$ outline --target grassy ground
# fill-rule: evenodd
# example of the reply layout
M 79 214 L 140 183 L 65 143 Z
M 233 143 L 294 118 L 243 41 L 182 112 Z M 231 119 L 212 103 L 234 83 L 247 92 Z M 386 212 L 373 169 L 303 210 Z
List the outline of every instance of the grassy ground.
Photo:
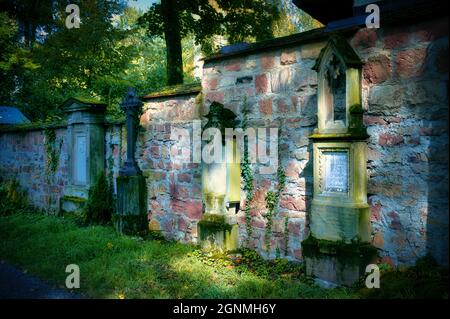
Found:
M 118 235 L 111 227 L 99 226 L 79 227 L 74 219 L 48 216 L 37 214 L 17 214 L 0 217 L 0 258 L 18 265 L 58 286 L 64 286 L 66 276 L 65 269 L 68 264 L 77 264 L 80 268 L 80 292 L 92 297 L 101 298 L 354 298 L 359 296 L 352 290 L 344 288 L 326 290 L 315 286 L 302 274 L 300 268 L 281 262 L 264 265 L 250 254 L 244 254 L 242 260 L 231 260 L 223 257 L 215 258 L 203 254 L 193 246 L 157 240 L 146 240 Z

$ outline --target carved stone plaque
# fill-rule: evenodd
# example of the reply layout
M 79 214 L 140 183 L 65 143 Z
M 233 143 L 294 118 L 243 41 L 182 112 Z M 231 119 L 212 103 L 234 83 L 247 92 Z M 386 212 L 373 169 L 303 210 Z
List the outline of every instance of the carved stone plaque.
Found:
M 74 182 L 78 185 L 85 185 L 87 182 L 87 169 L 86 146 L 86 136 L 78 134 L 75 136 L 74 155 Z
M 348 152 L 344 151 L 324 151 L 322 154 L 323 165 L 322 168 L 322 187 L 323 192 L 340 193 L 348 193 L 348 178 L 349 173 Z

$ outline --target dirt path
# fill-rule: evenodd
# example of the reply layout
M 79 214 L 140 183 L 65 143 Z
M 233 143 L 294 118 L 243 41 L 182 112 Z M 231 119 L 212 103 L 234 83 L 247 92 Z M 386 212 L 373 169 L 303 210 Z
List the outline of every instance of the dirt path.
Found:
M 67 290 L 53 287 L 35 276 L 25 273 L 20 269 L 5 262 L 0 262 L 0 299 L 81 299 L 86 297 L 79 294 L 71 292 Z

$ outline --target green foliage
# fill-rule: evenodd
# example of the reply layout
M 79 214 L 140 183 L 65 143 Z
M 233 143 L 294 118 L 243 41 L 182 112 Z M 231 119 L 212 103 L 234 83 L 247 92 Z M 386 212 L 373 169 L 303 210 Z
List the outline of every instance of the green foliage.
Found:
M 294 279 L 306 283 L 312 284 L 313 282 L 312 278 L 306 277 L 305 272 L 304 264 L 289 261 L 286 259 L 276 258 L 272 260 L 264 260 L 255 250 L 244 248 L 236 251 L 228 253 L 218 250 L 211 250 L 206 252 L 199 249 L 192 252 L 190 255 L 202 261 L 205 265 L 217 267 L 225 267 L 234 269 L 240 274 L 249 272 L 261 277 L 269 280 Z
M 25 212 L 30 209 L 30 205 L 25 191 L 20 188 L 19 182 L 15 179 L 1 183 L 0 184 L 0 216 Z
M 347 289 L 323 289 L 302 280 L 301 265 L 296 265 L 301 269 L 291 271 L 285 261 L 260 266 L 259 270 L 253 271 L 256 265 L 240 267 L 239 254 L 217 261 L 212 252 L 210 264 L 206 264 L 195 247 L 179 243 L 156 240 L 146 240 L 117 234 L 112 227 L 98 226 L 78 227 L 72 217 L 63 217 L 45 216 L 41 214 L 17 214 L 0 218 L 0 254 L 4 260 L 18 265 L 55 285 L 64 285 L 67 275 L 64 271 L 66 265 L 76 261 L 83 273 L 81 287 L 76 291 L 92 298 L 257 298 L 344 298 L 355 297 L 354 293 Z M 269 275 L 260 276 L 256 273 L 266 273 L 262 268 L 267 268 Z M 277 275 L 272 276 L 271 267 L 275 267 Z
M 321 23 L 313 18 L 308 14 L 294 5 L 291 1 L 287 0 L 279 0 L 279 5 L 280 15 L 279 19 L 275 20 L 272 25 L 273 33 L 275 37 L 281 37 L 291 35 L 297 33 L 302 32 L 321 27 L 323 26 Z
M 14 54 L 16 47 L 14 40 L 15 35 L 17 31 L 17 25 L 14 20 L 9 18 L 7 14 L 3 12 L 0 12 L 0 47 L 2 51 L 0 58 L 0 75 L 2 79 L 2 84 L 0 87 L 0 102 L 8 102 L 10 99 L 10 93 L 13 89 L 13 84 L 12 79 L 13 73 L 11 70 L 14 64 Z
M 23 42 L 25 46 L 30 47 L 37 41 L 39 40 L 38 29 L 48 33 L 54 25 L 52 16 L 55 12 L 55 6 L 65 4 L 61 1 L 47 0 L 0 0 L 1 10 L 7 12 L 12 19 L 19 21 L 22 26 L 21 36 L 23 37 Z
M 375 289 L 361 288 L 360 292 L 362 296 L 366 298 L 387 299 L 412 299 L 410 298 L 421 299 L 429 298 L 438 299 L 448 299 L 449 287 L 449 283 L 448 268 L 439 266 L 431 255 L 427 255 L 417 260 L 415 266 L 399 269 L 388 267 L 384 264 L 379 265 L 380 271 L 380 289 Z M 364 278 L 361 279 L 360 287 L 364 287 Z
M 240 1 L 218 0 L 214 2 L 206 0 L 197 0 L 189 1 L 177 0 L 173 2 L 174 8 L 172 9 L 177 11 L 180 22 L 180 33 L 182 38 L 191 35 L 195 36 L 195 43 L 202 46 L 203 53 L 210 54 L 218 49 L 216 48 L 213 40 L 214 36 L 226 36 L 230 43 L 240 42 L 255 39 L 259 40 L 272 38 L 272 21 L 278 18 L 278 7 L 270 2 L 261 0 L 247 1 Z M 164 34 L 164 19 L 160 3 L 154 3 L 147 13 L 140 19 L 140 23 L 145 27 L 150 35 L 156 35 L 160 36 Z
M 153 240 L 158 241 L 167 242 L 166 238 L 164 236 L 161 232 L 162 231 L 149 230 L 151 231 L 146 232 L 143 236 L 144 239 L 149 240 Z
M 36 69 L 23 69 L 20 75 L 21 81 L 21 88 L 16 94 L 16 98 L 23 103 L 22 108 L 32 118 L 39 118 L 49 113 L 62 115 L 59 105 L 71 96 L 82 95 L 94 98 L 103 98 L 109 103 L 116 102 L 119 97 L 124 92 L 128 82 L 123 80 L 124 72 L 132 57 L 137 54 L 132 46 L 123 42 L 130 31 L 119 28 L 111 23 L 112 18 L 123 11 L 122 1 L 88 0 L 81 4 L 82 23 L 79 29 L 69 29 L 65 27 L 65 6 L 61 3 L 57 8 L 58 15 L 55 15 L 55 30 L 48 35 L 43 43 L 35 43 L 28 54 L 32 61 L 37 65 Z
M 284 220 L 284 231 L 283 235 L 284 243 L 284 255 L 286 256 L 288 255 L 289 239 L 289 230 L 288 226 L 289 222 L 289 216 L 287 215 Z
M 246 226 L 246 231 L 247 235 L 246 240 L 246 245 L 247 247 L 252 236 L 253 230 L 251 223 L 252 218 L 251 213 L 251 204 L 253 200 L 254 194 L 254 187 L 253 183 L 254 179 L 249 157 L 248 144 L 248 138 L 249 137 L 245 136 L 244 141 L 244 155 L 243 160 L 241 164 L 241 175 L 243 179 L 244 183 L 243 189 L 246 193 L 246 197 L 244 210 Z M 250 107 L 245 97 L 242 109 L 243 118 L 242 123 L 242 129 L 245 131 L 248 125 L 248 116 L 250 112 Z
M 220 231 L 227 231 L 231 230 L 232 226 L 226 222 L 225 217 L 224 215 L 214 214 L 204 214 L 202 218 L 198 223 L 198 225 L 205 229 L 209 229 L 208 230 L 213 232 Z
M 377 249 L 368 242 L 364 242 L 357 238 L 348 243 L 342 240 L 340 241 L 334 241 L 322 239 L 319 239 L 310 234 L 307 239 L 303 240 L 301 244 L 302 246 L 304 256 L 319 256 L 324 253 L 332 254 L 337 256 L 341 262 L 346 262 L 350 263 L 359 262 L 363 263 L 367 262 L 367 265 L 377 254 Z
M 100 174 L 95 184 L 90 191 L 89 198 L 85 206 L 85 210 L 84 212 L 87 224 L 105 224 L 111 222 L 112 214 L 114 210 L 114 204 L 113 193 L 111 185 L 109 184 L 105 174 Z
M 44 142 L 46 153 L 46 173 L 48 178 L 55 173 L 58 167 L 60 154 L 62 146 L 62 139 L 57 146 L 56 135 L 56 131 L 53 129 L 45 129 L 44 132 L 45 139 Z
M 107 115 L 114 120 L 124 116 L 118 105 L 130 85 L 142 94 L 155 90 L 165 85 L 166 80 L 165 67 L 165 41 L 158 37 L 149 37 L 144 30 L 137 26 L 137 20 L 141 14 L 133 8 L 125 7 L 123 0 L 86 0 L 81 3 L 81 25 L 79 29 L 67 29 L 64 25 L 66 15 L 64 3 L 58 3 L 54 6 L 54 15 L 50 22 L 53 26 L 47 30 L 48 34 L 30 45 L 24 45 L 18 41 L 17 27 L 15 21 L 2 12 L 0 16 L 0 45 L 2 52 L 0 59 L 0 74 L 5 81 L 0 88 L 0 103 L 17 105 L 33 121 L 43 121 L 49 116 L 64 116 L 59 106 L 70 97 L 82 96 L 101 100 L 108 104 Z M 186 70 L 193 71 L 192 43 L 187 40 L 185 49 Z M 189 82 L 193 80 L 193 76 L 185 75 Z
M 268 191 L 265 197 L 266 204 L 266 208 L 269 210 L 263 215 L 266 218 L 267 222 L 266 221 L 265 240 L 266 250 L 270 253 L 272 233 L 273 217 L 273 216 L 275 208 L 278 204 L 278 198 L 277 193 L 276 193 L 272 191 Z
M 280 160 L 280 155 L 278 154 L 279 158 L 277 159 L 279 164 L 277 170 L 277 183 L 276 192 L 268 191 L 265 197 L 267 212 L 263 215 L 267 220 L 266 224 L 265 239 L 266 250 L 270 253 L 271 245 L 272 229 L 273 221 L 273 217 L 275 213 L 275 210 L 278 205 L 281 194 L 284 189 L 286 181 L 285 173 Z M 288 221 L 286 216 L 285 225 L 285 232 L 284 236 L 285 242 L 285 255 L 287 255 L 288 241 L 289 237 L 287 225 Z
M 241 271 L 250 271 L 260 276 L 273 280 L 277 280 L 281 278 L 296 279 L 306 283 L 308 280 L 305 276 L 304 264 L 289 261 L 286 259 L 276 258 L 272 260 L 264 260 L 255 250 L 249 249 L 240 249 L 232 259 L 236 267 Z
M 166 56 L 168 85 L 179 84 L 183 82 L 183 74 L 181 38 L 192 37 L 197 45 L 201 46 L 203 53 L 210 54 L 218 49 L 215 43 L 217 37 L 227 37 L 230 43 L 246 41 L 267 39 L 273 37 L 271 26 L 272 21 L 278 18 L 278 7 L 270 2 L 262 0 L 245 1 L 239 0 L 217 0 L 213 2 L 208 0 L 194 0 L 190 1 L 178 0 L 164 0 L 154 3 L 147 13 L 139 19 L 140 25 L 145 28 L 150 36 L 164 36 L 167 48 Z
M 0 104 L 14 104 L 14 99 L 13 92 L 16 92 L 18 86 L 17 80 L 18 70 L 23 69 L 34 69 L 37 67 L 29 57 L 27 47 L 22 43 L 18 41 L 18 23 L 5 12 L 0 12 L 0 46 L 1 50 L 0 59 L 0 76 L 2 80 L 2 85 L 0 85 Z

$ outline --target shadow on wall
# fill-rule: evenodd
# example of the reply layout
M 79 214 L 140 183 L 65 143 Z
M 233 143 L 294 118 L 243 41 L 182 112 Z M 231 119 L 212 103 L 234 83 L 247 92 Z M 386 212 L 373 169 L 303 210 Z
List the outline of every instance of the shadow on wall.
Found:
M 448 47 L 449 41 L 448 36 L 430 44 L 427 49 L 427 63 L 424 68 L 426 76 L 430 76 L 438 85 L 433 88 L 433 93 L 442 99 L 435 101 L 431 100 L 435 105 L 426 106 L 434 111 L 429 116 L 432 121 L 430 125 L 426 125 L 421 129 L 421 133 L 428 142 L 428 174 L 427 178 L 428 194 L 428 200 L 427 205 L 428 213 L 426 223 L 427 252 L 432 254 L 440 264 L 449 264 L 449 160 L 449 137 L 448 133 L 449 121 L 449 101 L 448 96 L 449 86 L 448 70 L 449 72 L 448 59 Z

